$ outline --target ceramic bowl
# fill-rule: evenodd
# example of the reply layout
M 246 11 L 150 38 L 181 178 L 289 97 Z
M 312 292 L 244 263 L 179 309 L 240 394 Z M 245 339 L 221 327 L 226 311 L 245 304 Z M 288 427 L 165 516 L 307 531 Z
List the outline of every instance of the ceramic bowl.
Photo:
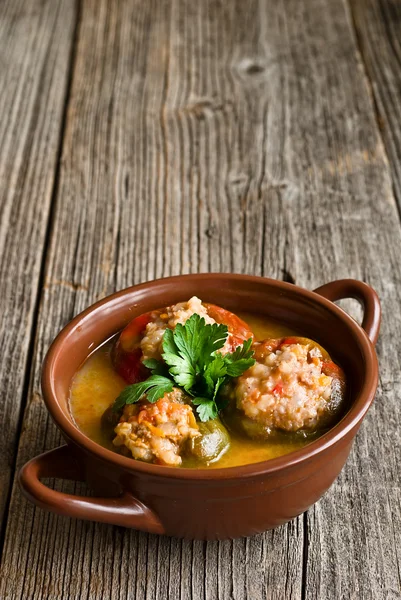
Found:
M 34 458 L 21 469 L 19 479 L 24 493 L 36 505 L 63 515 L 135 528 L 144 531 L 193 539 L 221 539 L 252 535 L 283 524 L 305 511 L 322 496 L 339 474 L 348 456 L 355 436 L 376 392 L 378 377 L 378 364 L 374 347 L 380 326 L 380 303 L 372 287 L 355 280 L 341 280 L 327 284 L 311 292 L 291 284 L 266 278 L 231 274 L 199 274 L 166 278 L 128 288 L 95 304 L 73 319 L 56 338 L 47 354 L 43 369 L 42 384 L 44 402 L 67 444 Z M 72 378 L 91 351 L 141 313 L 186 299 L 196 294 L 204 301 L 220 305 L 232 311 L 254 312 L 277 319 L 321 343 L 344 368 L 350 389 L 348 411 L 330 431 L 303 448 L 275 459 L 238 467 L 194 470 L 153 465 L 133 460 L 104 448 L 88 438 L 77 428 L 69 411 L 69 392 Z M 97 497 L 69 495 L 46 487 L 39 479 L 50 477 L 87 481 Z M 348 296 L 360 300 L 364 308 L 362 327 L 333 302 Z

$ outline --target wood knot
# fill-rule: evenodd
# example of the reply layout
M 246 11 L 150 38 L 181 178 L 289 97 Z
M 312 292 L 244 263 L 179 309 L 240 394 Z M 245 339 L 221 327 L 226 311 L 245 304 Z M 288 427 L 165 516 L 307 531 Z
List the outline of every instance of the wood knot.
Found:
M 266 69 L 265 65 L 261 62 L 257 60 L 251 59 L 243 59 L 238 65 L 239 71 L 247 76 L 253 77 L 263 75 Z
M 234 188 L 242 188 L 248 185 L 249 179 L 249 175 L 245 173 L 241 172 L 231 172 L 228 177 L 229 184 Z
M 217 232 L 218 232 L 218 228 L 215 224 L 211 224 L 205 231 L 205 235 L 210 239 L 216 236 Z
M 264 67 L 259 64 L 255 63 L 252 63 L 246 67 L 246 72 L 251 75 L 259 74 L 263 72 L 264 71 Z

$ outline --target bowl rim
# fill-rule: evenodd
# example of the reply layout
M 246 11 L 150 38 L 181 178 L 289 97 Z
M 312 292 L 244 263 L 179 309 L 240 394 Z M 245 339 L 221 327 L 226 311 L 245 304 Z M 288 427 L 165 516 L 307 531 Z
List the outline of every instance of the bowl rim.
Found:
M 199 273 L 163 277 L 125 288 L 106 297 L 91 305 L 72 319 L 57 335 L 46 354 L 42 370 L 42 388 L 45 404 L 56 425 L 69 439 L 86 452 L 107 463 L 111 463 L 128 472 L 176 480 L 193 481 L 232 480 L 271 474 L 288 469 L 305 462 L 335 445 L 360 424 L 375 396 L 378 382 L 378 362 L 374 346 L 361 326 L 348 314 L 333 302 L 314 292 L 290 283 L 265 277 L 230 273 Z M 366 376 L 361 388 L 350 409 L 339 422 L 323 435 L 302 448 L 281 456 L 263 461 L 239 466 L 195 469 L 181 467 L 179 468 L 149 464 L 120 455 L 102 446 L 88 437 L 74 424 L 72 415 L 67 416 L 58 401 L 53 373 L 54 366 L 63 348 L 65 338 L 92 314 L 134 291 L 145 290 L 158 283 L 175 283 L 184 280 L 200 281 L 206 277 L 215 280 L 233 280 L 251 283 L 263 283 L 279 290 L 288 290 L 327 309 L 344 322 L 358 340 L 366 366 Z

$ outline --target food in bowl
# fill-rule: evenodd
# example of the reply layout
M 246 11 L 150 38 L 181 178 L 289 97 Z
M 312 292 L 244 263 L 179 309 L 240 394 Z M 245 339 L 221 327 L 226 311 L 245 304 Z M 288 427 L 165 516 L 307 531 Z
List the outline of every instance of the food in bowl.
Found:
M 147 462 L 159 462 L 166 465 L 177 466 L 182 464 L 181 451 L 186 442 L 201 435 L 198 428 L 193 411 L 190 405 L 190 399 L 179 388 L 173 388 L 172 392 L 166 392 L 161 399 L 154 403 L 144 400 L 137 404 L 130 404 L 125 406 L 121 417 L 114 430 L 116 436 L 113 441 L 115 446 L 122 449 L 125 454 L 131 453 L 132 457 Z
M 71 390 L 70 407 L 77 426 L 92 439 L 106 447 L 136 460 L 174 467 L 206 468 L 236 466 L 261 461 L 288 453 L 304 446 L 324 433 L 341 416 L 346 400 L 346 386 L 344 372 L 318 343 L 274 320 L 251 314 L 237 315 L 221 307 L 203 302 L 195 296 L 188 300 L 140 315 L 131 321 L 121 332 L 91 354 L 74 378 Z
M 45 404 L 67 444 L 32 458 L 19 472 L 19 482 L 26 497 L 41 508 L 72 517 L 109 523 L 154 533 L 172 535 L 189 539 L 224 539 L 251 535 L 279 526 L 305 511 L 325 493 L 339 474 L 347 459 L 357 432 L 374 398 L 378 380 L 378 363 L 374 348 L 380 328 L 380 303 L 374 290 L 365 283 L 349 279 L 328 283 L 311 292 L 295 285 L 265 278 L 231 274 L 211 273 L 173 277 L 154 281 L 126 289 L 100 301 L 73 319 L 56 338 L 46 356 L 42 377 L 42 387 Z M 219 305 L 229 306 L 247 322 L 257 340 L 306 335 L 322 344 L 345 370 L 347 378 L 346 398 L 329 431 L 311 443 L 294 451 L 292 439 L 302 433 L 272 431 L 268 440 L 256 439 L 229 430 L 231 449 L 206 468 L 170 468 L 124 456 L 113 447 L 111 438 L 102 435 L 102 415 L 120 392 L 126 388 L 126 381 L 116 373 L 111 356 L 117 335 L 135 315 L 200 294 Z M 40 481 L 43 476 L 87 481 L 95 496 L 70 495 L 50 488 Z M 364 305 L 362 327 L 333 302 L 350 297 L 359 299 Z M 80 406 L 75 405 L 76 425 L 70 407 L 72 381 L 80 390 Z M 201 456 L 206 444 L 200 444 L 201 437 L 191 438 L 187 443 L 198 447 Z M 203 422 L 197 419 L 198 426 L 213 432 L 211 421 Z M 240 466 L 232 467 L 236 455 Z M 88 349 L 98 349 L 88 357 Z M 224 445 L 224 435 L 216 434 Z M 246 314 L 250 306 L 255 314 Z M 121 418 L 113 411 L 113 420 Z M 282 448 L 291 439 L 290 447 Z
M 176 325 L 185 323 L 189 318 L 195 314 L 204 319 L 205 324 L 223 324 L 227 326 L 228 332 L 224 345 L 220 350 L 222 354 L 232 352 L 238 346 L 253 335 L 247 324 L 234 314 L 220 307 L 211 304 L 203 303 L 195 296 L 186 301 L 157 310 L 145 313 L 133 319 L 121 333 L 113 351 L 113 359 L 117 372 L 129 383 L 135 383 L 146 378 L 146 371 L 144 367 L 144 361 L 151 359 L 161 359 L 163 351 L 163 340 L 166 329 L 175 329 Z
M 293 336 L 279 339 L 266 340 L 253 343 L 255 364 L 242 375 L 229 385 L 231 389 L 229 394 L 231 413 L 237 416 L 237 421 L 249 436 L 268 438 L 273 429 L 290 432 L 307 431 L 315 431 L 330 425 L 340 409 L 345 395 L 345 378 L 342 369 L 332 361 L 327 352 L 318 344 L 307 338 Z

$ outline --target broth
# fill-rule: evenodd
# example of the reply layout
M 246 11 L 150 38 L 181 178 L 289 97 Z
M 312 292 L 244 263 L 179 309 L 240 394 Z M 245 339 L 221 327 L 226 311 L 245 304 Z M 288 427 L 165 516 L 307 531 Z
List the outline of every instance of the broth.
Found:
M 90 355 L 73 379 L 70 396 L 70 409 L 75 422 L 78 428 L 91 439 L 100 445 L 116 452 L 110 437 L 101 426 L 101 418 L 104 412 L 127 385 L 125 381 L 115 372 L 111 360 L 111 350 L 114 338 L 101 346 Z M 207 467 L 199 467 L 199 463 L 194 459 L 183 456 L 182 467 L 201 468 L 213 468 L 230 467 L 259 462 L 286 454 L 301 448 L 324 433 L 322 430 L 306 435 L 301 433 L 276 432 L 266 441 L 254 440 L 246 437 L 230 429 L 231 444 L 227 452 L 216 462 L 211 464 Z M 255 340 L 261 340 L 267 338 L 275 338 L 303 334 L 272 319 L 251 314 L 243 313 L 239 315 L 250 327 L 254 333 Z

